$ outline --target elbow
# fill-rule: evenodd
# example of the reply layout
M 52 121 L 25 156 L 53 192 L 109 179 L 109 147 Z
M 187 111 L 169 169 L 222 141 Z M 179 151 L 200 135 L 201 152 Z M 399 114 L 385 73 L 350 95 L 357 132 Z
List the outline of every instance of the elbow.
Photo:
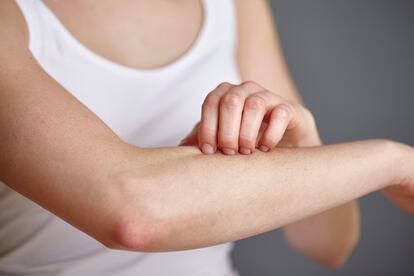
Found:
M 318 260 L 317 261 L 323 266 L 329 269 L 333 270 L 337 270 L 343 267 L 346 263 L 349 257 L 349 254 L 335 254 L 337 255 L 323 257 Z
M 110 224 L 107 228 L 104 240 L 100 242 L 111 249 L 146 252 L 151 252 L 168 251 L 166 237 L 171 224 L 165 219 L 166 215 L 161 213 L 163 209 L 156 203 L 157 199 L 151 199 L 149 195 L 141 193 L 137 187 L 148 185 L 143 183 L 148 183 L 149 181 L 140 181 L 141 185 L 136 185 L 136 180 L 124 182 L 118 194 L 118 203 L 112 208 L 116 209 L 112 218 Z
M 305 256 L 306 256 L 316 263 L 318 263 L 324 267 L 331 270 L 337 270 L 341 268 L 345 265 L 348 260 L 350 255 L 351 255 L 352 249 L 346 250 L 337 251 L 329 253 L 327 252 L 306 252 L 299 249 L 296 249 L 300 252 Z
M 136 221 L 138 220 L 127 216 L 116 223 L 109 235 L 108 242 L 106 246 L 112 249 L 146 252 L 153 252 L 162 251 L 166 250 L 162 246 L 164 238 L 163 229 L 153 222 L 148 221 Z
M 165 220 L 159 218 L 162 216 L 152 215 L 154 211 L 144 211 L 148 208 L 127 208 L 128 210 L 121 211 L 118 217 L 109 232 L 108 237 L 108 242 L 107 246 L 112 249 L 146 252 L 150 252 L 169 251 L 168 246 L 167 233 L 170 226 Z
M 348 260 L 358 241 L 358 235 L 351 235 L 346 238 L 339 240 L 331 240 L 328 242 L 314 243 L 310 244 L 289 241 L 294 249 L 310 259 L 318 263 L 324 267 L 333 270 L 337 270 L 341 268 L 345 265 Z
M 157 223 L 152 222 L 148 220 L 136 219 L 140 216 L 137 212 L 136 216 L 122 215 L 117 219 L 109 216 L 107 222 L 102 224 L 96 225 L 91 229 L 87 230 L 82 230 L 86 233 L 109 249 L 147 252 L 166 251 L 162 244 L 165 244 L 164 239 L 164 228 L 159 227 Z
M 347 237 L 343 237 L 343 239 L 337 242 L 337 246 L 334 246 L 334 249 L 331 254 L 327 254 L 326 258 L 321 259 L 320 263 L 329 269 L 337 270 L 343 267 L 347 262 L 358 243 L 359 239 L 359 229 L 356 228 L 355 231 L 351 231 L 351 232 Z
M 331 252 L 327 252 L 319 256 L 314 256 L 314 259 L 323 266 L 329 269 L 333 270 L 337 270 L 343 267 L 347 262 L 355 247 L 357 243 L 357 239 L 351 239 L 353 240 L 343 241 L 337 244 L 337 245 Z

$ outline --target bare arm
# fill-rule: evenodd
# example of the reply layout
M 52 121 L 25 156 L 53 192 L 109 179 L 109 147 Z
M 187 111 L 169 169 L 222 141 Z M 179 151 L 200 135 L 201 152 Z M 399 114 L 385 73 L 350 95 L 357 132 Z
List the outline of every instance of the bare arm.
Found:
M 270 90 L 285 98 L 298 103 L 303 103 L 291 78 L 284 60 L 282 50 L 277 37 L 269 7 L 264 0 L 257 1 L 237 0 L 239 31 L 238 60 L 241 76 L 244 81 L 254 80 L 260 83 Z M 283 229 L 286 237 L 292 246 L 305 255 L 330 267 L 338 267 L 344 263 L 358 240 L 359 234 L 359 217 L 358 204 L 354 201 L 309 218 L 300 221 L 287 226 Z M 316 139 L 309 141 L 307 146 L 320 145 L 322 141 Z
M 376 140 L 302 149 L 279 149 L 269 153 L 259 153 L 248 156 L 203 155 L 196 147 L 182 147 L 151 149 L 141 149 L 125 144 L 101 121 L 45 73 L 37 64 L 26 49 L 25 30 L 14 4 L 4 1 L 0 10 L 0 125 L 0 179 L 12 188 L 64 219 L 109 247 L 146 251 L 164 251 L 200 247 L 239 239 L 277 228 L 344 203 L 390 184 L 410 168 L 398 166 L 397 160 L 407 160 L 399 144 L 381 140 Z

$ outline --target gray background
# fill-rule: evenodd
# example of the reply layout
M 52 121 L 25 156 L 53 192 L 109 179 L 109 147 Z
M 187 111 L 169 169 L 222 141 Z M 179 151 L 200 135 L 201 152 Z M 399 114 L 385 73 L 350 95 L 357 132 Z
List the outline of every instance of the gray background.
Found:
M 314 113 L 322 136 L 325 143 L 380 137 L 392 139 L 414 145 L 414 1 L 394 0 L 276 0 L 271 2 L 286 58 L 292 74 L 307 105 Z M 384 198 L 379 192 L 361 199 L 362 223 L 362 234 L 360 242 L 347 264 L 339 271 L 329 271 L 303 257 L 289 248 L 283 239 L 280 231 L 275 231 L 238 242 L 233 253 L 234 264 L 243 276 L 280 275 L 312 275 L 393 276 L 414 275 L 414 218 L 402 213 Z

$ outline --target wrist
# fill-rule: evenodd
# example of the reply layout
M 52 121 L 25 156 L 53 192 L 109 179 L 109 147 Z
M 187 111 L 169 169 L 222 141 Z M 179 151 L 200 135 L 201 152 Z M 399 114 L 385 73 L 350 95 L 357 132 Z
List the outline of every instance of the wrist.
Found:
M 400 186 L 407 182 L 407 178 L 412 174 L 414 161 L 413 156 L 414 156 L 412 147 L 398 142 L 388 141 L 392 144 L 390 148 L 394 152 L 390 153 L 390 158 L 392 161 L 392 166 L 390 169 L 391 172 L 393 172 L 393 177 L 389 183 L 388 187 L 393 187 Z
M 382 188 L 392 187 L 400 185 L 407 176 L 408 174 L 408 168 L 410 153 L 409 155 L 410 147 L 401 143 L 389 140 L 380 140 L 380 144 L 378 150 L 382 152 L 382 159 L 385 165 L 384 169 L 387 176 L 387 180 L 385 184 Z

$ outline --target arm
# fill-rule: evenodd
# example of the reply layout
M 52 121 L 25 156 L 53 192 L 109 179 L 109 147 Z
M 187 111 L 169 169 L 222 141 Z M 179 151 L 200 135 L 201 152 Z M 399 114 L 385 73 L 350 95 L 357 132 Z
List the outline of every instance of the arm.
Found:
M 270 90 L 285 98 L 298 103 L 303 103 L 289 74 L 277 36 L 273 25 L 271 13 L 266 1 L 253 1 L 237 0 L 237 9 L 239 28 L 238 62 L 241 76 L 243 80 L 255 80 Z M 338 267 L 344 263 L 358 240 L 359 234 L 359 218 L 358 203 L 354 201 L 284 227 L 285 236 L 291 245 L 305 255 L 330 267 Z M 317 134 L 315 139 L 309 140 L 305 146 L 312 146 L 321 144 Z
M 123 143 L 108 127 L 45 73 L 38 65 L 24 46 L 27 42 L 23 22 L 12 2 L 3 1 L 0 11 L 0 129 L 0 179 L 12 188 L 65 220 L 109 247 L 146 251 L 165 251 L 201 247 L 239 239 L 274 229 L 334 207 L 391 184 L 396 178 L 408 174 L 412 160 L 412 148 L 408 156 L 406 147 L 393 142 L 376 140 L 302 149 L 278 149 L 268 153 L 258 153 L 250 156 L 238 155 L 229 157 L 220 154 L 204 155 L 195 147 L 183 147 L 148 149 L 136 148 Z M 400 160 L 406 167 L 397 165 Z

